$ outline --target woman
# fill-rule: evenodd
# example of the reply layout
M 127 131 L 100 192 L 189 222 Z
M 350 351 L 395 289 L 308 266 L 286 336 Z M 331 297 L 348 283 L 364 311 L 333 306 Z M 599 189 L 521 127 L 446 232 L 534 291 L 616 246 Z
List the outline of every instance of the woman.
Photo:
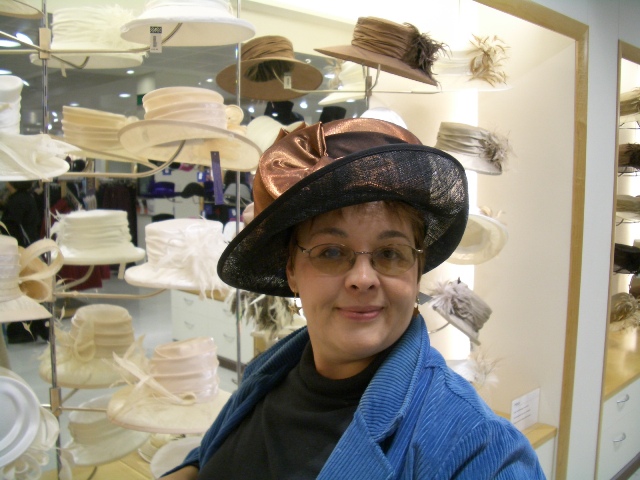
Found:
M 299 296 L 308 325 L 285 338 L 248 365 L 242 382 L 202 441 L 167 478 L 322 478 L 327 479 L 448 478 L 545 478 L 532 448 L 524 436 L 485 405 L 468 382 L 449 370 L 440 354 L 430 347 L 425 324 L 416 307 L 421 275 L 445 261 L 460 241 L 468 217 L 468 195 L 464 168 L 448 154 L 423 145 L 409 131 L 383 120 L 349 119 L 300 128 L 276 142 L 262 157 L 254 184 L 255 217 L 230 244 L 218 263 L 219 278 L 236 287 L 270 295 Z

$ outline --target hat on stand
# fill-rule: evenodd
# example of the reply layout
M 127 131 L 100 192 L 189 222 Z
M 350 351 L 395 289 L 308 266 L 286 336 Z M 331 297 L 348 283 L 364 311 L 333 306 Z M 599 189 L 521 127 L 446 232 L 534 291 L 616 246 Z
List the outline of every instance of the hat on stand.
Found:
M 257 100 L 276 101 L 288 100 L 300 97 L 320 86 L 323 80 L 323 73 L 312 65 L 296 59 L 292 43 L 287 37 L 271 35 L 254 38 L 241 46 L 240 72 L 241 77 L 240 86 L 240 91 L 243 98 L 249 98 Z M 216 81 L 221 88 L 232 94 L 236 93 L 237 65 L 233 63 L 220 71 L 216 77 Z M 285 89 L 283 84 L 284 78 L 288 73 L 291 77 L 291 89 Z
M 302 115 L 293 111 L 294 103 L 288 100 L 283 100 L 281 101 L 269 101 L 265 109 L 264 115 L 269 116 L 273 118 L 283 125 L 289 125 L 297 121 L 303 121 L 304 119 Z
M 4 367 L 0 367 L 0 404 L 2 408 L 0 423 L 0 477 L 8 479 L 23 479 L 40 478 L 43 468 L 49 461 L 49 452 L 55 446 L 59 433 L 59 424 L 55 416 L 47 409 L 41 406 L 35 393 L 23 378 L 14 372 Z
M 614 245 L 614 261 L 613 272 L 621 274 L 632 274 L 637 275 L 640 271 L 640 248 L 638 245 L 640 242 L 636 239 L 633 246 L 624 244 L 616 243 Z
M 316 48 L 317 52 L 336 58 L 353 62 L 376 69 L 380 67 L 382 71 L 430 85 L 437 85 L 437 81 L 433 78 L 432 67 L 441 54 L 445 45 L 432 39 L 427 34 L 421 34 L 416 27 L 408 23 L 400 24 L 384 19 L 373 17 L 359 17 L 355 26 L 352 40 L 350 45 Z
M 127 309 L 116 305 L 104 304 L 93 304 L 78 308 L 71 320 L 71 327 L 68 331 L 56 324 L 56 365 L 57 379 L 60 387 L 88 389 L 95 388 L 108 388 L 122 381 L 121 375 L 113 360 L 113 354 L 124 356 L 130 361 L 139 364 L 145 361 L 144 353 L 141 347 L 142 337 L 135 341 L 132 319 Z M 48 345 L 40 356 L 39 373 L 42 379 L 48 382 L 52 381 L 50 350 Z
M 492 216 L 490 210 L 485 208 L 483 209 L 475 208 L 470 210 L 467 225 L 461 240 L 458 246 L 447 260 L 450 263 L 460 265 L 478 265 L 488 261 L 497 256 L 507 243 L 508 237 L 508 231 L 506 226 L 496 218 Z
M 388 108 L 384 107 L 375 107 L 365 111 L 359 118 L 373 118 L 386 121 L 397 125 L 403 128 L 407 128 L 406 124 L 400 115 L 396 112 Z
M 195 87 L 165 87 L 145 94 L 142 100 L 145 111 L 145 119 L 125 126 L 119 131 L 118 138 L 125 148 L 136 155 L 155 160 L 168 161 L 178 153 L 177 161 L 210 167 L 212 163 L 211 152 L 219 152 L 221 168 L 237 171 L 253 171 L 256 167 L 261 151 L 244 133 L 239 124 L 242 118 L 242 111 L 235 105 L 225 106 L 221 95 L 213 90 Z
M 613 331 L 619 331 L 627 328 L 640 327 L 640 313 L 638 301 L 631 293 L 619 292 L 611 296 L 611 309 L 609 321 L 609 329 Z
M 451 91 L 469 89 L 484 91 L 494 91 L 508 89 L 507 76 L 503 66 L 508 59 L 508 45 L 495 35 L 482 37 L 474 35 L 467 48 L 451 51 L 439 57 L 433 66 L 433 73 L 442 91 Z
M 489 318 L 492 312 L 491 308 L 463 282 L 459 280 L 444 282 L 439 282 L 429 293 L 433 298 L 431 305 L 439 314 L 451 324 L 467 335 L 472 342 L 479 345 L 479 331 Z
M 640 196 L 622 195 L 616 195 L 616 215 L 618 218 L 632 222 L 640 222 Z
M 48 253 L 60 254 L 59 249 L 55 243 L 47 239 L 38 240 L 25 249 L 20 248 L 15 238 L 5 235 L 0 235 L 0 323 L 16 322 L 50 318 L 52 313 L 39 303 L 50 300 L 53 278 L 62 266 L 62 257 L 56 259 L 49 265 L 44 264 L 39 256 Z
M 331 93 L 319 101 L 319 105 L 330 105 L 350 101 L 365 99 L 365 93 L 366 85 L 363 66 L 360 64 L 352 62 L 341 62 L 334 68 L 334 72 L 332 72 L 337 80 L 330 85 L 330 88 L 336 88 L 338 91 Z
M 51 232 L 57 243 L 64 258 L 64 265 L 105 265 L 124 264 L 138 261 L 143 259 L 145 255 L 144 249 L 134 246 L 130 232 L 127 212 L 122 210 L 95 209 L 86 211 L 80 210 L 58 215 L 57 222 L 51 227 Z
M 150 223 L 145 228 L 145 238 L 147 257 L 147 262 L 127 269 L 124 276 L 125 281 L 132 285 L 153 288 L 166 288 L 198 291 L 202 295 L 215 291 L 226 291 L 227 287 L 219 278 L 216 271 L 216 266 L 222 252 L 226 246 L 223 233 L 223 226 L 221 222 L 199 218 L 183 218 Z
M 51 27 L 52 38 L 51 43 L 51 57 L 47 62 L 47 66 L 53 68 L 104 69 L 129 68 L 141 65 L 146 54 L 142 51 L 135 52 L 131 50 L 145 50 L 145 44 L 135 43 L 122 39 L 120 35 L 120 26 L 133 19 L 133 12 L 113 3 L 113 5 L 84 6 L 64 8 L 53 11 Z M 31 64 L 42 65 L 42 60 L 38 54 L 30 54 Z M 66 50 L 75 53 L 65 53 Z
M 629 143 L 619 145 L 618 150 L 618 173 L 632 173 L 640 171 L 640 144 Z
M 508 138 L 479 127 L 465 124 L 449 122 L 441 122 L 435 147 L 452 155 L 468 170 L 474 171 L 482 174 L 499 175 L 503 172 L 505 163 L 511 151 Z
M 621 124 L 632 121 L 638 121 L 640 110 L 640 86 L 629 91 L 621 93 L 619 102 L 620 110 L 620 122 Z
M 186 437 L 173 439 L 160 447 L 150 462 L 150 469 L 154 479 L 160 479 L 165 473 L 182 464 L 189 452 L 200 445 L 202 441 L 203 436 L 188 436 Z
M 121 30 L 121 37 L 129 41 L 149 45 L 151 41 L 150 36 L 150 27 L 160 27 L 163 41 L 162 45 L 168 47 L 211 46 L 237 44 L 249 39 L 255 35 L 255 27 L 249 22 L 236 16 L 231 5 L 228 0 L 148 0 L 145 5 L 143 12 L 135 18 L 122 25 Z
M 147 192 L 139 195 L 140 197 L 151 198 L 173 198 L 179 195 L 179 193 L 175 191 L 175 183 L 167 181 L 162 181 L 160 182 L 153 182 L 150 186 Z
M 72 146 L 60 141 L 52 139 L 48 134 L 26 135 L 20 135 L 21 107 L 21 94 L 23 86 L 23 82 L 21 78 L 11 75 L 0 75 L 0 178 L 4 181 L 16 181 L 48 179 L 61 175 L 68 171 L 69 165 L 65 160 L 67 153 L 73 150 Z
M 110 400 L 107 410 L 108 418 L 113 422 L 126 428 L 154 433 L 191 434 L 202 434 L 208 429 L 230 396 L 228 392 L 219 389 L 217 349 L 213 339 L 208 337 L 196 337 L 189 339 L 160 345 L 155 348 L 153 355 L 145 367 L 141 368 L 122 358 L 114 357 L 125 375 L 136 377 L 138 381 L 117 391 Z
M 323 123 L 335 120 L 340 120 L 345 118 L 346 114 L 346 110 L 344 107 L 333 105 L 327 105 L 329 106 L 324 106 L 320 115 L 319 121 Z
M 76 466 L 92 466 L 110 463 L 123 457 L 136 450 L 147 441 L 149 434 L 142 432 L 123 428 L 110 422 L 105 412 L 112 394 L 106 394 L 92 399 L 79 405 L 82 410 L 72 411 L 69 415 L 69 423 L 68 427 L 71 439 L 64 447 L 63 452 L 69 452 Z
M 285 126 L 270 116 L 264 115 L 255 118 L 247 125 L 247 137 L 259 147 L 261 151 L 264 151 L 273 145 L 273 144 L 283 132 L 287 133 L 292 131 L 304 124 L 304 121 L 298 121 Z
M 118 131 L 126 125 L 139 120 L 135 117 L 127 117 L 123 115 L 99 110 L 63 105 L 62 110 L 62 125 L 63 137 L 66 142 L 78 147 L 69 153 L 75 155 L 114 161 L 140 163 L 150 167 L 154 167 L 146 158 L 133 155 L 124 149 L 118 138 Z
M 34 19 L 38 19 L 42 18 L 43 14 L 41 10 L 37 7 L 30 4 L 33 3 L 37 3 L 33 0 L 2 0 L 0 3 L 0 15 L 18 18 Z

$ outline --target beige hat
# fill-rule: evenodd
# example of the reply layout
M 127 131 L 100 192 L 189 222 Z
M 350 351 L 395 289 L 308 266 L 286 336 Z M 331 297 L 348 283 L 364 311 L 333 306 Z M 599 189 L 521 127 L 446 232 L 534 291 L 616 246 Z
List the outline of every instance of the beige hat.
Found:
M 365 80 L 363 65 L 352 62 L 340 62 L 336 67 L 333 72 L 337 79 L 334 83 L 337 90 L 344 90 L 331 93 L 319 101 L 319 105 L 328 105 L 350 101 L 360 100 L 365 98 L 366 81 Z
M 255 38 L 243 45 L 241 49 L 240 72 L 241 76 L 240 89 L 242 98 L 249 98 L 257 100 L 276 101 L 290 100 L 304 95 L 309 91 L 317 89 L 323 81 L 323 74 L 316 67 L 296 59 L 291 41 L 285 37 L 272 35 Z M 235 63 L 221 70 L 216 77 L 217 84 L 226 91 L 232 94 L 236 92 L 237 67 Z M 285 89 L 283 83 L 285 74 L 290 74 L 292 89 Z
M 458 246 L 447 260 L 447 262 L 460 265 L 476 265 L 481 264 L 495 257 L 503 249 L 507 242 L 508 238 L 508 231 L 505 225 L 497 219 L 477 208 L 469 212 L 468 222 L 461 240 Z
M 31 5 L 36 4 L 40 5 L 41 3 L 34 0 L 0 0 L 0 15 L 19 18 L 36 19 L 42 18 L 43 14 L 38 7 Z
M 299 121 L 286 125 L 280 123 L 272 117 L 268 115 L 261 115 L 252 120 L 247 127 L 247 137 L 250 139 L 263 151 L 271 147 L 283 130 L 288 133 L 294 130 L 303 124 L 303 121 Z

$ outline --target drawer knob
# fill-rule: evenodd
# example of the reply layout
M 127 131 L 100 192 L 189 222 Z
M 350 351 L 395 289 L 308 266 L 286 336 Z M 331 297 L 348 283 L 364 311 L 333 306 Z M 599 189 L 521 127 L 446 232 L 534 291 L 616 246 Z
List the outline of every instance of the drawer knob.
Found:
M 619 443 L 625 440 L 626 439 L 626 435 L 624 432 L 617 437 L 613 439 L 613 443 Z
M 626 395 L 621 399 L 616 401 L 617 404 L 620 404 L 625 403 L 630 400 L 630 396 L 628 394 L 624 394 Z

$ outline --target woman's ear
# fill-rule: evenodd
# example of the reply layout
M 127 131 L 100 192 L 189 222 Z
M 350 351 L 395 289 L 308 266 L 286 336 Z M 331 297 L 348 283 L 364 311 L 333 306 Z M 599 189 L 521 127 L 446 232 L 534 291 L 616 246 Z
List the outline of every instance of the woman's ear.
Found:
M 289 287 L 294 293 L 298 291 L 297 287 L 297 283 L 295 279 L 295 273 L 293 265 L 293 261 L 294 261 L 292 257 L 289 257 L 286 268 L 286 274 Z

